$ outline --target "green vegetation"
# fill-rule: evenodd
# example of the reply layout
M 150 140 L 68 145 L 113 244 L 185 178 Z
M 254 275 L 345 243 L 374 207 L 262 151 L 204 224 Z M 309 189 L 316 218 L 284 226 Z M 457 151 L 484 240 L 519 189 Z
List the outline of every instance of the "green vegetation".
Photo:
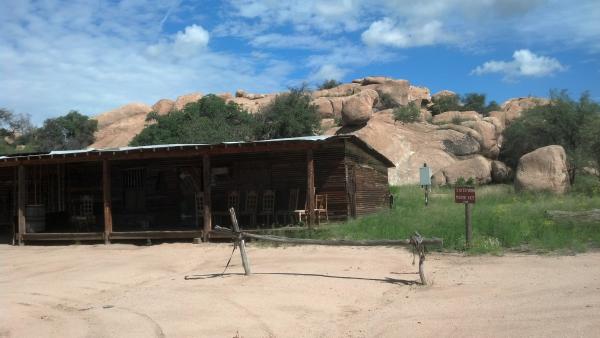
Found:
M 97 130 L 97 121 L 90 118 L 75 111 L 71 111 L 64 116 L 54 118 L 46 119 L 41 127 L 37 128 L 33 126 L 28 115 L 24 114 L 16 114 L 6 109 L 0 109 L 0 154 L 5 154 L 57 150 L 80 149 L 87 147 L 94 142 L 94 134 Z
M 213 143 L 237 140 L 253 140 L 253 128 L 254 122 L 253 117 L 234 102 L 227 103 L 222 99 L 214 95 L 207 95 L 198 101 L 187 104 L 181 111 L 174 111 L 162 116 L 152 112 L 147 116 L 148 125 L 137 135 L 133 139 L 130 144 L 136 146 L 158 144 L 185 143 Z
M 558 223 L 544 217 L 545 210 L 564 210 L 573 211 L 597 208 L 600 203 L 600 190 L 591 193 L 582 180 L 568 195 L 560 196 L 543 193 L 537 194 L 516 194 L 511 186 L 506 185 L 484 186 L 477 188 L 477 202 L 473 208 L 473 246 L 468 252 L 473 253 L 501 253 L 507 249 L 523 250 L 537 252 L 557 251 L 570 252 L 579 252 L 600 246 L 600 224 L 582 224 Z M 406 186 L 391 188 L 394 195 L 394 208 L 344 223 L 334 224 L 313 232 L 310 236 L 320 238 L 374 239 L 400 239 L 407 238 L 416 231 L 427 237 L 440 237 L 444 239 L 444 249 L 463 251 L 465 242 L 464 207 L 454 202 L 453 190 L 448 188 L 435 188 L 431 194 L 429 207 L 425 207 L 423 190 L 419 187 Z M 595 178 L 590 178 L 592 182 L 596 182 Z
M 384 109 L 392 109 L 397 108 L 400 106 L 393 97 L 389 93 L 380 91 L 377 91 L 379 96 L 378 101 L 378 108 L 383 110 Z
M 414 122 L 418 121 L 420 114 L 420 110 L 418 106 L 413 102 L 408 104 L 410 105 L 398 107 L 394 109 L 394 116 L 395 120 L 400 121 L 407 123 Z
M 75 111 L 70 111 L 69 113 L 61 117 L 46 119 L 42 127 L 34 131 L 34 142 L 37 149 L 43 151 L 83 149 L 94 142 L 94 134 L 97 130 L 97 121 Z
M 564 90 L 560 92 L 551 92 L 551 99 L 549 104 L 535 107 L 523 112 L 522 116 L 514 121 L 504 132 L 504 142 L 500 156 L 502 160 L 514 168 L 521 156 L 538 148 L 549 145 L 560 145 L 564 147 L 569 157 L 571 164 L 578 168 L 595 163 L 597 168 L 600 163 L 600 105 L 590 99 L 589 94 L 584 93 L 578 101 L 572 100 Z
M 320 119 L 316 111 L 316 107 L 310 102 L 311 98 L 309 93 L 304 86 L 299 88 L 291 88 L 289 92 L 277 95 L 271 103 L 260 110 L 256 116 L 256 122 L 255 137 L 258 139 L 267 139 L 293 137 L 312 135 L 316 134 L 320 127 Z
M 154 112 L 148 114 L 147 119 L 148 125 L 136 136 L 129 145 L 136 146 L 158 144 L 181 143 L 214 143 L 230 141 L 249 141 L 259 139 L 281 138 L 313 135 L 319 131 L 320 121 L 316 111 L 316 107 L 310 103 L 310 96 L 305 87 L 291 89 L 287 92 L 276 96 L 272 102 L 253 115 L 249 113 L 240 106 L 232 102 L 227 103 L 221 98 L 214 95 L 208 95 L 195 102 L 187 104 L 182 111 L 174 111 L 161 116 Z
M 318 87 L 319 90 L 330 89 L 338 86 L 344 83 L 338 82 L 338 81 L 334 79 L 328 79 L 330 80 L 326 80 L 320 85 Z
M 431 107 L 432 115 L 436 115 L 448 111 L 475 111 L 485 116 L 486 116 L 492 111 L 501 109 L 497 102 L 491 101 L 486 105 L 486 95 L 482 93 L 466 93 L 461 97 L 454 95 L 441 96 L 432 100 L 433 105 Z

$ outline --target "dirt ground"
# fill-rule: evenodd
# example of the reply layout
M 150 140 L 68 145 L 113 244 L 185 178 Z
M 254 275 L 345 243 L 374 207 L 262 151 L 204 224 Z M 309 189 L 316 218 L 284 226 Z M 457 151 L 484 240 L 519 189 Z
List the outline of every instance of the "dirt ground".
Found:
M 245 277 L 237 250 L 226 275 L 219 276 L 231 252 L 230 244 L 205 244 L 172 243 L 150 246 L 137 246 L 129 244 L 13 247 L 0 245 L 0 337 L 304 337 L 497 336 L 596 336 L 600 331 L 600 252 L 572 256 L 549 256 L 519 255 L 466 257 L 456 254 L 434 254 L 427 256 L 426 269 L 432 285 L 424 287 L 414 283 L 418 280 L 411 253 L 404 249 L 300 246 L 290 247 L 261 247 L 250 244 L 249 255 L 254 275 Z

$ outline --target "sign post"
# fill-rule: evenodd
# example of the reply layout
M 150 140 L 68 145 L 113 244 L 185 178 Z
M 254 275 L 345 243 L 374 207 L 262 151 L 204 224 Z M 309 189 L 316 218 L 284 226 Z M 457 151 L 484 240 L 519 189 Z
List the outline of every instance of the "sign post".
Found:
M 420 183 L 421 187 L 425 189 L 425 206 L 428 206 L 429 197 L 429 193 L 431 189 L 431 168 L 427 167 L 427 163 L 424 163 L 423 167 L 419 167 L 420 179 Z
M 475 189 L 474 187 L 464 187 L 455 187 L 455 203 L 461 203 L 465 205 L 465 224 L 466 246 L 468 248 L 470 248 L 472 243 L 472 223 L 471 219 L 472 213 L 472 204 L 475 204 L 476 200 Z

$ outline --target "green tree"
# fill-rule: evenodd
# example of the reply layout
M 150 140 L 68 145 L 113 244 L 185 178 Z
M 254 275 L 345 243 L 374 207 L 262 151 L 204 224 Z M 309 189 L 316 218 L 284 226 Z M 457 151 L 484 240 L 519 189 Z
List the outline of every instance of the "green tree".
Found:
M 313 135 L 318 132 L 320 124 L 320 120 L 316 111 L 316 107 L 311 103 L 311 97 L 305 86 L 298 88 L 291 88 L 289 92 L 277 95 L 271 103 L 262 108 L 258 114 L 256 114 L 257 126 L 255 136 L 259 139 L 265 139 L 295 137 Z
M 181 111 L 174 111 L 162 116 L 154 112 L 148 113 L 146 127 L 131 141 L 130 145 L 135 146 L 159 144 L 190 143 L 215 143 L 229 141 L 246 141 L 254 139 L 255 120 L 249 113 L 233 102 L 227 103 L 221 98 L 211 94 L 203 97 L 196 102 L 189 103 Z
M 318 87 L 319 90 L 330 89 L 338 86 L 342 84 L 342 83 L 334 79 L 328 79 L 330 80 L 326 80 L 320 85 Z
M 432 115 L 437 115 L 447 111 L 455 111 L 461 109 L 461 105 L 458 96 L 454 95 L 445 95 L 432 99 L 432 104 L 431 108 Z
M 462 106 L 459 110 L 466 111 L 475 111 L 481 113 L 483 113 L 485 110 L 486 95 L 481 93 L 466 93 L 462 98 Z
M 97 121 L 75 111 L 70 111 L 67 115 L 56 118 L 45 119 L 42 127 L 34 131 L 34 141 L 37 147 L 40 151 L 63 150 L 83 149 L 94 142 L 94 134 L 97 130 Z
M 567 153 L 572 165 L 579 167 L 589 162 L 592 148 L 600 129 L 591 130 L 600 124 L 599 120 L 600 105 L 591 100 L 588 93 L 584 93 L 578 101 L 572 100 L 565 91 L 554 91 L 550 95 L 551 99 L 548 105 L 537 106 L 523 112 L 521 117 L 512 122 L 510 126 L 504 131 L 504 141 L 500 155 L 501 159 L 514 168 L 521 156 L 538 148 L 549 145 L 561 145 Z

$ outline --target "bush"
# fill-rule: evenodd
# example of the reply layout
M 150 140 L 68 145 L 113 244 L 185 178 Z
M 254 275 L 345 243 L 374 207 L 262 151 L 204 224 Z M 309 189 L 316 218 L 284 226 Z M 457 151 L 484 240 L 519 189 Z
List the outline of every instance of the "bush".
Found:
M 342 84 L 342 83 L 337 81 L 333 79 L 328 79 L 330 80 L 326 80 L 320 85 L 318 87 L 319 90 L 330 89 L 338 86 Z
M 320 128 L 320 119 L 316 111 L 316 107 L 311 103 L 311 98 L 305 86 L 298 88 L 291 88 L 289 92 L 277 95 L 273 101 L 261 109 L 256 115 L 256 123 L 255 137 L 258 139 L 266 139 L 307 136 L 316 134 Z
M 406 123 L 415 122 L 419 120 L 420 114 L 420 110 L 418 106 L 413 102 L 408 104 L 410 105 L 398 107 L 394 109 L 394 116 L 395 120 L 401 121 Z
M 378 108 L 381 109 L 391 109 L 396 108 L 400 106 L 396 101 L 390 94 L 385 92 L 377 91 L 379 96 L 378 101 Z
M 458 96 L 454 95 L 450 95 L 448 96 L 442 96 L 438 98 L 433 98 L 431 109 L 432 115 L 437 115 L 447 111 L 453 111 L 460 110 L 461 107 Z
M 550 94 L 551 99 L 549 105 L 537 106 L 523 112 L 521 117 L 512 122 L 510 126 L 503 131 L 504 141 L 500 156 L 503 161 L 512 167 L 516 167 L 521 156 L 538 148 L 550 145 L 561 145 L 566 151 L 572 163 L 577 167 L 592 160 L 594 145 L 600 143 L 600 138 L 596 126 L 600 126 L 600 105 L 589 99 L 589 94 L 583 94 L 578 102 L 574 101 L 564 91 L 558 92 L 554 91 Z
M 254 139 L 255 120 L 249 113 L 233 102 L 227 103 L 221 98 L 214 95 L 206 95 L 196 102 L 187 104 L 181 111 L 173 111 L 166 115 L 159 115 L 154 112 L 149 113 L 146 120 L 149 124 L 131 141 L 130 145 L 135 146 L 158 144 L 189 143 L 215 143 L 229 141 L 248 141 Z
M 45 119 L 42 127 L 33 132 L 33 140 L 37 149 L 41 151 L 82 149 L 85 148 L 94 142 L 94 134 L 97 130 L 97 120 L 91 119 L 87 116 L 83 115 L 76 111 L 70 111 L 67 115 L 56 118 Z

